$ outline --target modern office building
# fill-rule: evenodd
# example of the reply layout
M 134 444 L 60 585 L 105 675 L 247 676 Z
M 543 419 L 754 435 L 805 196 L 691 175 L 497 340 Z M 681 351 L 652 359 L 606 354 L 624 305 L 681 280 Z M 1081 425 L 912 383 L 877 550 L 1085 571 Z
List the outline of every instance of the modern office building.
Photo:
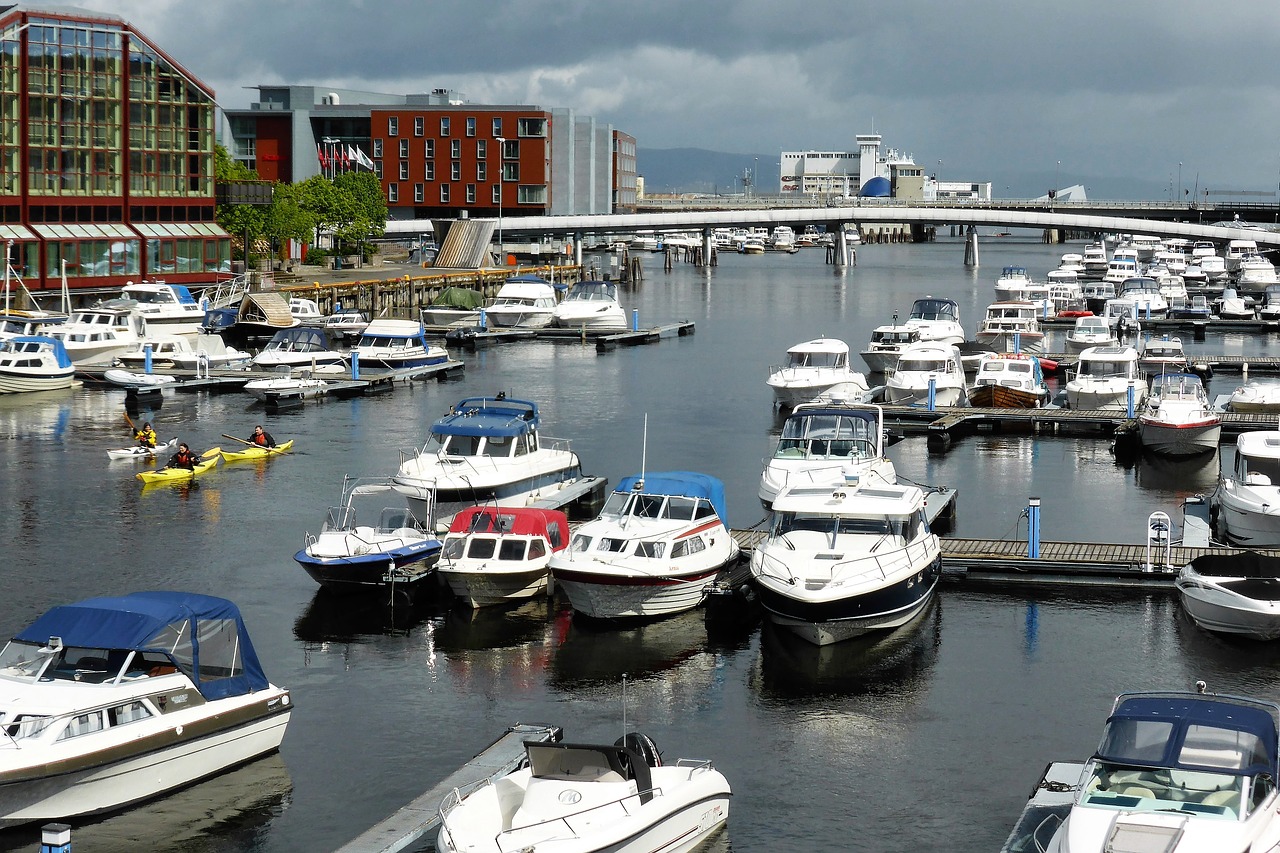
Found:
M 0 4 L 0 243 L 7 245 L 10 273 L 35 294 L 60 290 L 64 269 L 69 290 L 82 299 L 111 290 L 131 279 L 161 277 L 173 283 L 205 283 L 230 270 L 230 237 L 214 223 L 215 201 L 213 168 L 215 93 L 127 21 L 108 14 L 30 4 Z
M 256 170 L 263 180 L 299 181 L 336 170 L 368 168 L 380 177 L 392 220 L 525 215 L 609 213 L 634 196 L 635 140 L 572 110 L 528 105 L 475 105 L 453 90 L 438 89 L 428 94 L 396 95 L 309 86 L 258 86 L 259 98 L 249 109 L 226 111 L 232 138 L 227 147 L 233 158 Z
M 860 134 L 855 137 L 858 151 L 813 151 L 782 152 L 779 160 L 781 192 L 787 194 L 848 198 L 860 196 L 906 198 L 924 200 L 961 199 L 990 200 L 991 184 L 959 181 L 940 181 L 938 174 L 927 175 L 923 167 L 915 163 L 913 156 L 891 148 L 881 154 L 882 137 L 877 134 Z

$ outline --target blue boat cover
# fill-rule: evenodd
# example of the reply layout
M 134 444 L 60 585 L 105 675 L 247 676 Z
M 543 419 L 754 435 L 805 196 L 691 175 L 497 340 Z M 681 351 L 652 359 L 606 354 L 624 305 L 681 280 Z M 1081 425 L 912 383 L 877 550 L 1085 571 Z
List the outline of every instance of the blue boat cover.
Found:
M 436 421 L 431 428 L 432 433 L 438 435 L 492 436 L 518 436 L 529 432 L 539 426 L 538 408 L 534 402 L 502 397 L 477 397 L 462 399 L 448 415 Z
M 1097 758 L 1118 763 L 1250 775 L 1265 772 L 1277 777 L 1277 709 L 1267 703 L 1195 694 L 1162 693 L 1158 694 L 1136 694 L 1120 700 L 1108 721 L 1106 733 L 1097 753 Z M 1167 724 L 1164 744 L 1150 742 L 1158 724 Z M 1205 737 L 1206 728 L 1233 734 L 1229 739 Z M 1223 757 L 1223 742 L 1231 742 L 1241 755 Z
M 725 491 L 723 483 L 715 477 L 700 473 L 684 471 L 654 472 L 626 477 L 621 480 L 615 492 L 631 493 L 637 483 L 643 481 L 642 493 L 654 495 L 672 495 L 706 499 L 710 501 L 721 521 L 725 523 L 726 517 Z
M 53 350 L 57 366 L 63 368 L 72 367 L 72 362 L 61 340 L 45 336 L 32 335 L 34 336 L 17 336 L 11 339 L 14 343 L 35 343 L 48 346 Z
M 115 597 L 99 597 L 51 609 L 14 637 L 19 641 L 43 644 L 57 636 L 66 647 L 149 652 L 166 655 L 191 678 L 199 691 L 208 701 L 263 690 L 269 685 L 237 607 L 225 599 L 198 594 L 167 591 L 147 591 Z
M 568 289 L 568 285 L 563 283 L 554 283 L 534 274 L 528 273 L 510 277 L 505 280 L 507 282 L 532 282 L 546 284 L 557 290 L 563 291 Z
M 191 293 L 187 286 L 183 285 L 169 285 L 181 304 L 197 304 L 197 301 Z

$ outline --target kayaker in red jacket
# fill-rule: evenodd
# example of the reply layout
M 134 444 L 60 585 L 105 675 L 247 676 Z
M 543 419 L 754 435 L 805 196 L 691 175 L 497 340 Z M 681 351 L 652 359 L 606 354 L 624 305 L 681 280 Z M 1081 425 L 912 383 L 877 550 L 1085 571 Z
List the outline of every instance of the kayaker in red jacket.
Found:
M 186 443 L 180 443 L 177 452 L 171 458 L 168 464 L 169 468 L 184 468 L 188 470 L 194 470 L 197 458 L 195 454 L 191 451 Z
M 249 440 L 253 444 L 257 446 L 271 448 L 276 447 L 276 443 L 273 437 L 269 433 L 265 432 L 261 425 L 257 425 Z

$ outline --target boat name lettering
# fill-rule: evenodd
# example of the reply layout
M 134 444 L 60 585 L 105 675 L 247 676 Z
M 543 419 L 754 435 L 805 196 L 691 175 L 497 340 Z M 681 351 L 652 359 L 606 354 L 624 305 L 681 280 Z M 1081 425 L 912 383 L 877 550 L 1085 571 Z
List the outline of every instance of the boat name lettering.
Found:
M 563 804 L 568 805 L 572 805 L 578 803 L 581 799 L 581 795 L 577 790 L 568 789 L 561 792 L 558 797 L 559 801 Z

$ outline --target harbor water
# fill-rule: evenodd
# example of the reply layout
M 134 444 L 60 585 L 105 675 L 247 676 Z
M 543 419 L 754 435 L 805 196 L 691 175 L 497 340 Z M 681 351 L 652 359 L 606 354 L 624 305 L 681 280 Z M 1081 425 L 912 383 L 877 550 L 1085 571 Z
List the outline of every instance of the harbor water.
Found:
M 945 586 L 916 623 L 886 635 L 817 649 L 778 633 L 749 612 L 690 613 L 649 624 L 608 627 L 574 621 L 562 597 L 469 614 L 438 594 L 412 605 L 324 596 L 291 558 L 337 500 L 344 475 L 388 475 L 459 397 L 499 392 L 539 402 L 545 435 L 572 440 L 586 472 L 618 479 L 641 470 L 696 469 L 725 481 L 730 524 L 746 528 L 762 521 L 757 481 L 780 424 L 764 378 L 791 345 L 821 336 L 842 338 L 856 354 L 879 326 L 926 294 L 956 299 L 972 337 L 1002 264 L 1024 265 L 1039 279 L 1069 247 L 1008 238 L 983 241 L 980 269 L 964 268 L 962 241 L 862 247 L 852 270 L 826 266 L 821 248 L 761 257 L 724 254 L 711 272 L 681 264 L 663 274 L 659 257 L 644 258 L 646 278 L 622 294 L 644 326 L 689 319 L 696 334 L 603 354 L 579 342 L 519 342 L 465 355 L 461 379 L 400 385 L 390 393 L 269 413 L 242 394 L 173 394 L 140 416 L 199 451 L 247 437 L 256 423 L 297 448 L 285 458 L 219 467 L 193 488 L 140 489 L 134 461 L 108 461 L 106 450 L 129 444 L 122 390 L 83 389 L 63 394 L 0 396 L 0 542 L 0 633 L 9 636 L 55 604 L 144 589 L 179 589 L 223 595 L 239 603 L 269 678 L 292 689 L 296 709 L 279 755 L 107 818 L 71 820 L 76 850 L 323 852 L 337 848 L 444 778 L 516 722 L 560 724 L 571 741 L 613 740 L 622 733 L 624 677 L 627 723 L 653 737 L 667 759 L 709 757 L 735 791 L 727 831 L 712 846 L 719 850 L 998 851 L 1046 762 L 1090 754 L 1115 694 L 1129 690 L 1188 687 L 1201 678 L 1214 690 L 1280 700 L 1280 667 L 1269 645 L 1216 639 L 1193 626 L 1171 593 Z M 959 489 L 955 536 L 1025 539 L 1027 497 L 1041 497 L 1043 539 L 1143 543 L 1149 513 L 1162 509 L 1179 522 L 1184 497 L 1213 490 L 1219 456 L 1180 462 L 1115 458 L 1105 437 L 986 434 L 961 439 L 944 455 L 929 455 L 923 437 L 908 438 L 889 449 L 902 477 Z M 1258 354 L 1270 345 L 1264 337 L 1211 334 L 1188 352 Z M 40 832 L 37 826 L 0 832 L 0 850 L 35 850 Z M 1240 377 L 1221 374 L 1210 381 L 1210 396 L 1231 392 Z

